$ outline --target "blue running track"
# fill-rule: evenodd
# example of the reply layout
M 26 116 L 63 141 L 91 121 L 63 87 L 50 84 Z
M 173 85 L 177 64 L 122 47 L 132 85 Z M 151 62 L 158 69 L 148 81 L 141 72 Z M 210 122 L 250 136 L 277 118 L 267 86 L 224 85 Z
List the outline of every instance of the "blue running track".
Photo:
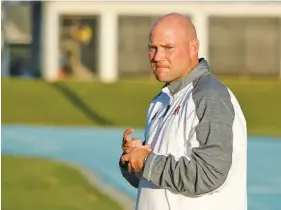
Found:
M 113 186 L 134 199 L 136 198 L 136 190 L 126 183 L 119 172 L 118 162 L 121 152 L 120 148 L 123 129 L 82 128 L 80 127 L 51 127 L 12 125 L 2 125 L 2 154 L 23 155 L 38 157 L 44 157 L 76 163 L 86 167 L 98 175 L 104 182 Z M 281 210 L 281 139 L 268 138 L 264 137 L 249 137 L 248 144 L 248 202 L 249 210 Z M 135 136 L 143 139 L 142 130 L 137 130 Z

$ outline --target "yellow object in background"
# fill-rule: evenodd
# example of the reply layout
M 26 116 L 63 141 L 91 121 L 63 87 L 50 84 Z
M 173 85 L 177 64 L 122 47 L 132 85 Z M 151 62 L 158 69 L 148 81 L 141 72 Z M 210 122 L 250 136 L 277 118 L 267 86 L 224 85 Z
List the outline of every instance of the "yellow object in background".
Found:
M 84 27 L 80 30 L 78 32 L 78 40 L 81 42 L 86 43 L 90 41 L 92 37 L 92 29 L 90 27 L 86 26 L 87 27 Z

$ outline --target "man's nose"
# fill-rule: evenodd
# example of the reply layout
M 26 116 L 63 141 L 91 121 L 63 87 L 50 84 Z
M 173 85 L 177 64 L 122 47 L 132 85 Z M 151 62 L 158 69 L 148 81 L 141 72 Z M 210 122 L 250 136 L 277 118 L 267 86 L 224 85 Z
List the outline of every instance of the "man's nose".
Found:
M 157 50 L 155 53 L 154 58 L 155 61 L 159 61 L 163 60 L 164 56 L 162 51 L 161 50 Z

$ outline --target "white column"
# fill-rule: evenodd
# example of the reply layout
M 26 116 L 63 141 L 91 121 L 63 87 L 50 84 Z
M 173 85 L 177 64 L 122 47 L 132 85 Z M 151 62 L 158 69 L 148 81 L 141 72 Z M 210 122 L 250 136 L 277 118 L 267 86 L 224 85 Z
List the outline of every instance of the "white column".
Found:
M 194 14 L 192 17 L 192 21 L 196 28 L 197 32 L 197 36 L 199 40 L 200 44 L 199 49 L 199 57 L 204 57 L 207 61 L 208 59 L 208 49 L 209 45 L 208 41 L 209 37 L 209 28 L 208 17 L 206 14 L 202 13 L 197 13 L 199 14 Z
M 1 76 L 4 77 L 10 76 L 10 49 L 7 38 L 7 32 L 5 29 L 5 27 L 4 26 L 2 31 L 1 29 Z M 6 23 L 6 12 L 8 12 L 10 2 L 2 2 L 1 15 L 2 20 L 1 22 L 1 26 L 2 24 L 5 25 Z
M 106 11 L 101 13 L 100 22 L 100 33 L 99 62 L 99 74 L 101 81 L 108 83 L 115 82 L 118 78 L 118 64 L 117 60 L 118 42 L 118 15 L 112 11 Z
M 55 81 L 58 79 L 59 73 L 59 16 L 54 7 L 52 7 L 52 2 L 47 2 L 47 1 L 43 3 L 43 18 L 42 35 L 42 59 L 41 57 L 42 65 L 42 75 L 45 80 L 50 81 Z
M 281 17 L 279 17 L 279 41 L 278 39 L 279 45 L 279 59 L 280 63 L 279 70 L 279 76 L 281 80 Z

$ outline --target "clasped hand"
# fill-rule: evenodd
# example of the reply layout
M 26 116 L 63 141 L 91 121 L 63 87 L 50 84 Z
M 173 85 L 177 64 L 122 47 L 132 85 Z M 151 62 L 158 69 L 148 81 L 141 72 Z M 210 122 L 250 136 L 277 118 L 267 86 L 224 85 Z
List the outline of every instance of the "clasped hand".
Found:
M 140 140 L 136 138 L 131 138 L 130 136 L 134 131 L 135 130 L 131 128 L 124 130 L 123 136 L 122 149 L 124 153 L 121 158 L 121 163 L 123 164 L 128 163 L 128 169 L 129 173 L 135 172 L 139 172 L 143 169 L 144 165 L 144 161 L 151 151 L 150 145 L 143 145 L 141 141 L 142 140 Z

